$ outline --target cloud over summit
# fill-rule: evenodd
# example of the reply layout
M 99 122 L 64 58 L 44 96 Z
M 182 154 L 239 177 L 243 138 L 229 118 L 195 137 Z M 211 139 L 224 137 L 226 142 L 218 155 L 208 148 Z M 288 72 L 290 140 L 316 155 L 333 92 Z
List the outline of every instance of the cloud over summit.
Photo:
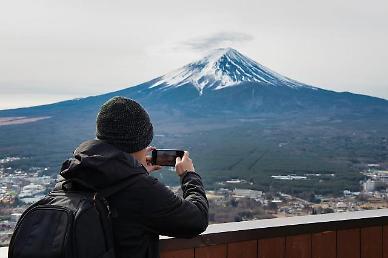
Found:
M 185 41 L 181 43 L 181 46 L 192 49 L 192 50 L 201 51 L 227 46 L 231 46 L 238 43 L 242 43 L 254 40 L 253 36 L 249 34 L 240 32 L 221 32 L 217 33 L 204 36 L 190 39 Z

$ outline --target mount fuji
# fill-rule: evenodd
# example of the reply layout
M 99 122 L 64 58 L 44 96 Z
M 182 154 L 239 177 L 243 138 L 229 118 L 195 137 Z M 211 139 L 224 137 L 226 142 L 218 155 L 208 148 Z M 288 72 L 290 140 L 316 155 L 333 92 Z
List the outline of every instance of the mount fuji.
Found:
M 279 74 L 247 57 L 232 48 L 224 48 L 215 50 L 200 60 L 193 62 L 162 76 L 132 88 L 128 88 L 108 95 L 122 95 L 141 100 L 144 104 L 159 111 L 164 110 L 177 110 L 197 115 L 214 115 L 226 113 L 235 115 L 248 114 L 254 115 L 268 113 L 272 114 L 297 113 L 304 115 L 308 113 L 315 116 L 322 113 L 336 115 L 347 115 L 360 114 L 373 115 L 381 113 L 387 113 L 387 100 L 345 92 L 341 93 L 310 86 Z
M 149 112 L 155 128 L 154 146 L 168 148 L 173 147 L 189 149 L 198 163 L 197 167 L 201 170 L 210 171 L 205 177 L 206 181 L 213 183 L 221 178 L 241 177 L 269 184 L 270 174 L 286 171 L 314 171 L 318 173 L 325 171 L 344 173 L 358 173 L 345 176 L 346 184 L 358 186 L 358 179 L 349 182 L 350 178 L 358 178 L 359 174 L 357 169 L 366 163 L 388 164 L 388 100 L 346 92 L 336 92 L 308 85 L 279 74 L 260 64 L 231 48 L 215 50 L 205 57 L 145 83 L 101 95 L 71 100 L 40 106 L 0 111 L 0 156 L 25 156 L 29 159 L 22 159 L 20 166 L 46 166 L 53 174 L 57 171 L 61 161 L 68 157 L 77 145 L 83 140 L 94 137 L 96 115 L 102 103 L 114 96 L 125 96 L 139 101 Z
M 304 116 L 308 114 L 318 114 L 347 115 L 358 114 L 374 115 L 387 112 L 388 100 L 345 92 L 341 93 L 310 86 L 279 74 L 260 64 L 231 48 L 222 48 L 213 51 L 202 59 L 186 65 L 167 74 L 133 87 L 101 95 L 61 102 L 53 104 L 28 108 L 0 111 L 0 116 L 9 115 L 21 116 L 34 114 L 35 115 L 54 116 L 59 112 L 63 114 L 70 110 L 77 109 L 79 114 L 84 110 L 96 113 L 99 105 L 111 97 L 118 95 L 136 99 L 152 111 L 165 111 L 169 113 L 173 110 L 180 112 L 206 116 L 226 113 L 238 116 L 247 114 L 256 115 L 268 113 L 273 114 L 298 113 Z

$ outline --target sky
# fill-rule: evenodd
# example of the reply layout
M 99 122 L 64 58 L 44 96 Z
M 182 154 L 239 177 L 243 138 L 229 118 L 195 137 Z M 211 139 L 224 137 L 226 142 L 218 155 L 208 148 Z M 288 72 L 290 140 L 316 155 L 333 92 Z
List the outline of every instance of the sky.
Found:
M 321 1 L 309 0 L 265 0 L 242 0 L 238 1 L 224 0 L 210 0 L 184 1 L 180 0 L 148 1 L 69 0 L 63 1 L 18 0 L 14 1 L 0 0 L 0 109 L 4 109 L 44 104 L 68 99 L 100 94 L 133 86 L 164 74 L 202 57 L 211 50 L 222 47 L 232 47 L 261 64 L 281 74 L 304 83 L 335 91 L 348 91 L 388 99 L 388 83 L 386 79 L 388 71 L 388 1 L 330 0 Z

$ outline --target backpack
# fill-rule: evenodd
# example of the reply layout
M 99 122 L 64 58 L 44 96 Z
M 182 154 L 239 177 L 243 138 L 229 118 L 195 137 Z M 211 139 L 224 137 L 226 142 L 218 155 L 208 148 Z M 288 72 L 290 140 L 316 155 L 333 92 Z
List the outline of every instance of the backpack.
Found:
M 77 179 L 72 179 L 57 183 L 54 189 L 45 197 L 32 205 L 23 213 L 16 226 L 10 242 L 8 256 L 10 258 L 87 258 L 115 258 L 113 236 L 111 220 L 112 214 L 106 198 L 126 187 L 125 182 L 110 188 L 101 191 L 97 191 L 92 187 L 85 183 Z

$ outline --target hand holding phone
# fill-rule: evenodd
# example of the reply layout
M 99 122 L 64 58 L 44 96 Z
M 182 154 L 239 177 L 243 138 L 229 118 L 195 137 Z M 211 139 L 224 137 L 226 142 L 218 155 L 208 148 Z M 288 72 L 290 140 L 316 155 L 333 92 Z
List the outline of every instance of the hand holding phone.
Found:
M 185 151 L 183 156 L 182 158 L 178 157 L 176 159 L 176 164 L 175 166 L 177 175 L 180 176 L 181 176 L 187 171 L 195 172 L 195 169 L 192 161 L 189 156 L 189 152 L 187 151 Z
M 162 166 L 152 164 L 152 157 L 150 156 L 146 156 L 146 164 L 143 164 L 148 172 L 151 173 L 158 170 L 162 169 Z M 151 152 L 157 148 L 150 146 L 146 148 L 146 154 L 151 153 L 153 153 Z

